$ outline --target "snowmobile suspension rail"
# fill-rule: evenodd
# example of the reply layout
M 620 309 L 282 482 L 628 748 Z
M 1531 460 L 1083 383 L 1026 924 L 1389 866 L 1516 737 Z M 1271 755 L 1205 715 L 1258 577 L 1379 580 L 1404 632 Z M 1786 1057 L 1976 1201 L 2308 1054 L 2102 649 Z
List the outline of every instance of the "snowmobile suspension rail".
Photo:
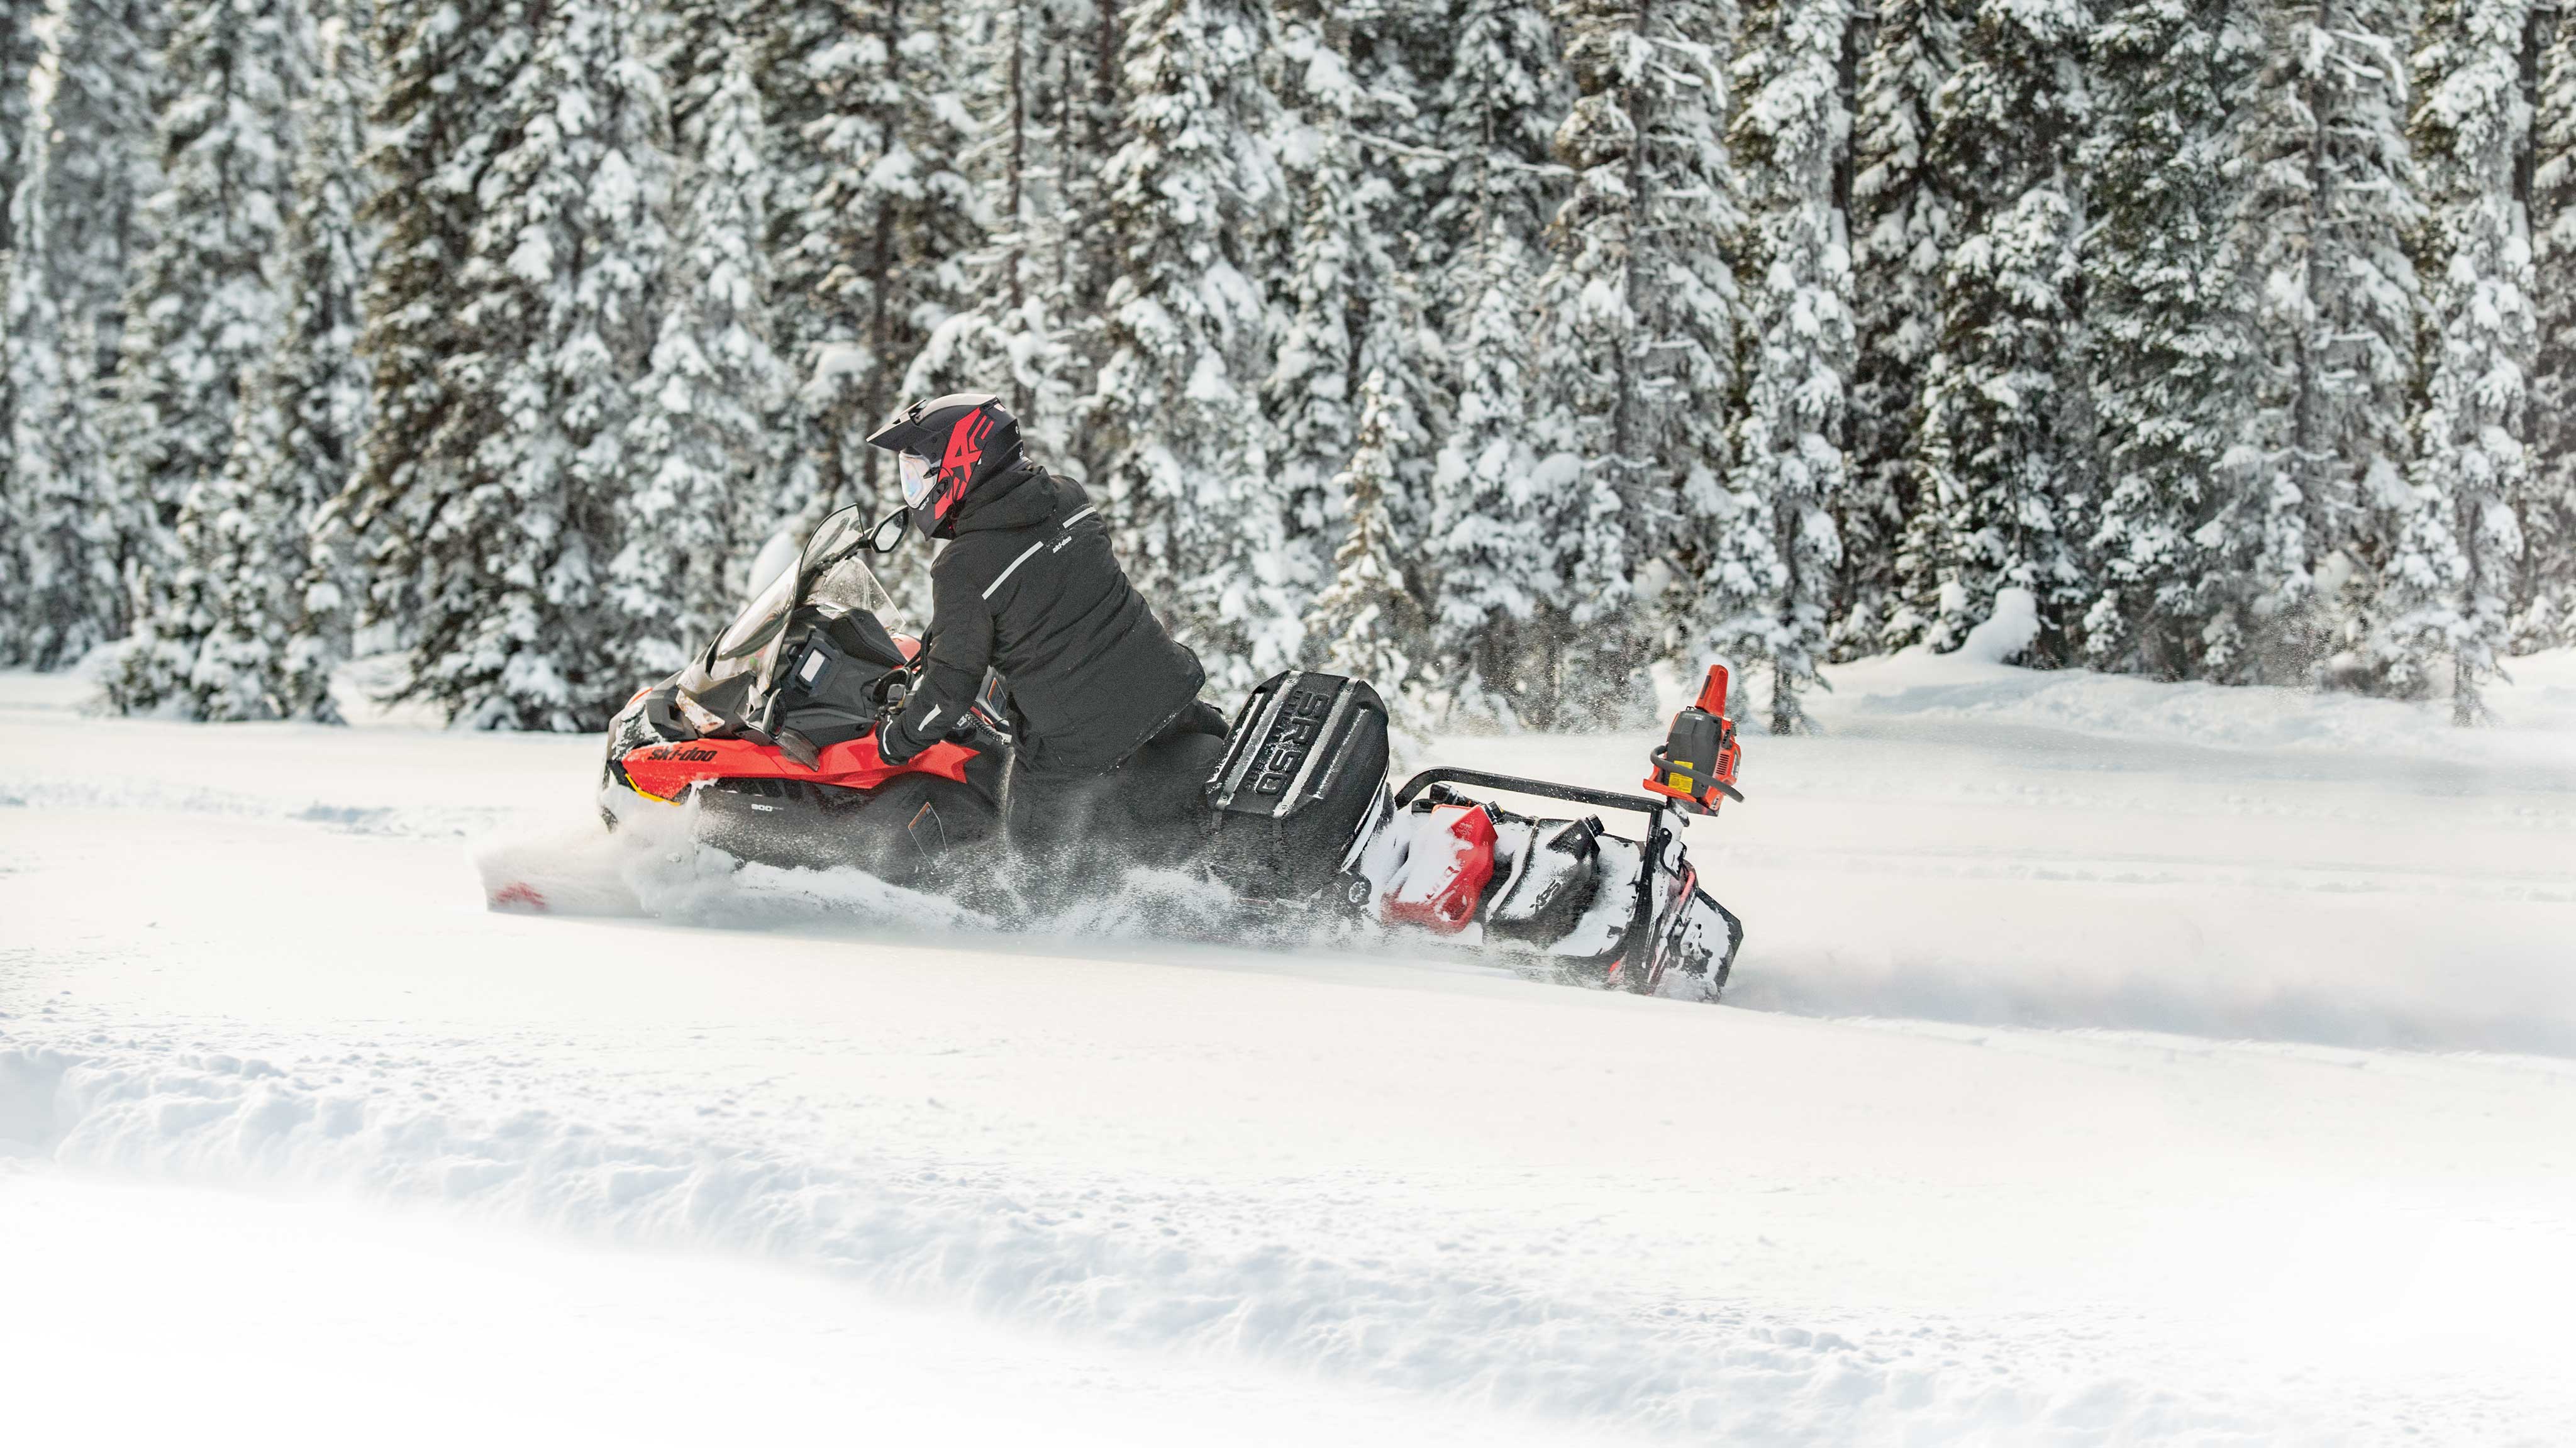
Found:
M 1426 789 L 1437 783 L 1451 783 L 1552 798 L 1601 808 L 1632 811 L 1655 817 L 1670 808 L 1669 802 L 1643 796 L 1464 769 L 1435 768 L 1413 775 L 1398 792 L 1394 800 L 1399 808 L 1407 806 Z

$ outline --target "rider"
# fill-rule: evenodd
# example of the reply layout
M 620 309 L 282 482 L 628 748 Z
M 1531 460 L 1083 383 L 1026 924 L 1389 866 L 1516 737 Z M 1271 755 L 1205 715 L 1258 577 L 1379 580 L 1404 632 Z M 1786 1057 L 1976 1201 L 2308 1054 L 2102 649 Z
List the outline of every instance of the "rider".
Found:
M 995 395 L 964 393 L 914 403 L 866 441 L 897 455 L 909 516 L 927 537 L 948 541 L 932 563 L 934 613 L 919 685 L 880 732 L 879 751 L 892 763 L 908 759 L 965 721 L 990 667 L 1009 687 L 1017 749 L 1011 781 L 1010 835 L 1023 848 L 1067 850 L 1100 833 L 1149 824 L 1205 775 L 1208 735 L 1223 736 L 1224 719 L 1196 697 L 1205 675 L 1195 655 L 1172 637 L 1130 583 L 1110 548 L 1108 526 L 1078 483 L 1052 475 L 1026 457 L 1017 423 Z

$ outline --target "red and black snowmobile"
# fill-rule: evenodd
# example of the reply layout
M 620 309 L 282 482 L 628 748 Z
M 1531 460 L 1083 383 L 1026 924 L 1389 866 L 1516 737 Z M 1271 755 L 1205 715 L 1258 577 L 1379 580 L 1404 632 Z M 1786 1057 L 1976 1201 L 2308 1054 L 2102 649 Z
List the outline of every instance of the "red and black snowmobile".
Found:
M 1430 768 L 1390 790 L 1388 710 L 1368 682 L 1315 672 L 1283 673 L 1252 691 L 1223 740 L 1207 735 L 1205 763 L 1145 863 L 1188 868 L 1222 883 L 1246 911 L 1325 912 L 1426 940 L 1477 946 L 1566 977 L 1638 991 L 1716 998 L 1742 938 L 1739 922 L 1706 892 L 1684 848 L 1683 825 L 1733 799 L 1740 748 L 1726 711 L 1727 673 L 1713 668 L 1696 704 L 1679 712 L 1637 795 L 1461 769 Z M 1011 736 L 1007 696 L 993 679 L 959 733 L 896 765 L 877 754 L 877 729 L 909 692 L 921 645 L 889 627 L 896 613 L 865 560 L 900 541 L 897 519 L 867 530 L 851 508 L 826 520 L 803 553 L 686 670 L 634 698 L 609 727 L 603 812 L 613 827 L 621 799 L 694 805 L 697 838 L 742 859 L 786 867 L 854 867 L 904 887 L 962 896 L 1008 888 L 1009 860 L 1001 840 Z M 1551 818 L 1508 810 L 1499 796 L 1550 801 L 1642 819 L 1642 839 L 1611 833 L 1598 813 Z

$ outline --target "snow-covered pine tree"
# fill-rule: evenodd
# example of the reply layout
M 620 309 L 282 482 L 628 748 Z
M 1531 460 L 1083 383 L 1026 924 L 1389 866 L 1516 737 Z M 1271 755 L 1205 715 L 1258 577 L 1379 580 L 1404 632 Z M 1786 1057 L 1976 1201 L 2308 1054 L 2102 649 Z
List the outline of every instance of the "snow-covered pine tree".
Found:
M 819 77 L 829 67 L 823 56 L 858 40 L 866 11 L 838 0 L 670 0 L 662 68 L 672 78 L 674 107 L 684 106 L 693 82 L 707 78 L 710 62 L 723 53 L 725 36 L 732 35 L 751 52 L 755 87 L 761 95 L 774 207 L 771 266 L 783 294 L 806 298 L 818 290 L 831 262 L 821 249 L 823 218 L 816 207 L 827 165 L 813 132 L 828 124 L 831 104 Z M 782 323 L 818 328 L 810 339 L 800 332 L 782 340 L 799 348 L 818 337 L 826 315 L 817 307 L 806 317 L 782 316 Z
M 1936 95 L 1957 69 L 1972 8 L 1962 0 L 1879 0 L 1871 49 L 1862 62 L 1853 147 L 1851 196 L 1857 361 L 1852 386 L 1849 475 L 1835 515 L 1845 554 L 1835 613 L 1835 653 L 1846 658 L 1916 641 L 1930 622 L 1913 601 L 1932 596 L 1932 558 L 1905 543 L 1927 535 L 1907 527 L 1918 511 L 1912 453 L 1924 374 L 1939 335 L 1941 282 L 1956 230 L 1946 176 L 1931 163 Z
M 130 261 L 149 244 L 141 200 L 158 189 L 153 106 L 165 16 L 160 0 L 63 0 L 54 10 L 49 46 L 51 89 L 39 123 L 29 126 L 24 179 L 11 205 L 17 248 L 10 256 L 6 334 L 10 501 L 15 574 L 0 580 L 0 662 L 52 669 L 127 630 L 124 551 L 131 542 L 116 526 L 125 513 L 108 470 L 101 415 L 122 341 Z
M 770 205 L 765 250 L 773 300 L 774 349 L 799 389 L 774 425 L 774 496 L 746 504 L 769 531 L 818 521 L 824 497 L 850 493 L 841 481 L 842 451 L 803 392 L 825 335 L 849 326 L 816 295 L 832 261 L 822 247 L 827 219 L 815 204 L 828 166 L 809 131 L 830 109 L 814 63 L 823 52 L 860 34 L 864 10 L 833 0 L 667 0 L 682 19 L 663 39 L 662 69 L 673 77 L 674 115 L 686 113 L 693 94 L 712 85 L 712 69 L 726 53 L 727 39 L 748 49 L 763 116 L 764 171 Z
M 771 428 L 784 409 L 789 382 L 770 342 L 761 110 L 746 58 L 737 46 L 733 60 L 715 73 L 715 86 L 686 113 L 680 139 L 689 163 L 679 189 L 674 255 L 659 328 L 626 437 L 629 492 L 623 510 L 626 540 L 609 568 L 609 588 L 624 634 L 618 651 L 650 673 L 671 673 L 731 615 L 742 590 L 738 567 L 767 536 Z
M 1373 176 L 1385 183 L 1387 194 L 1376 206 L 1391 254 L 1412 264 L 1435 265 L 1447 252 L 1425 229 L 1429 216 L 1455 185 L 1458 158 L 1440 143 L 1448 123 L 1439 101 L 1461 49 L 1460 24 L 1484 0 L 1369 0 L 1365 3 L 1326 6 L 1329 32 L 1343 49 L 1348 69 L 1367 103 L 1354 136 Z M 1544 129 L 1556 117 L 1542 114 L 1533 121 Z
M 1447 280 L 1436 290 L 1440 317 L 1471 313 L 1490 280 L 1492 253 L 1512 245 L 1529 254 L 1523 265 L 1541 256 L 1548 224 L 1567 196 L 1567 174 L 1552 162 L 1554 128 L 1573 101 L 1572 85 L 1548 8 L 1534 0 L 1463 0 L 1451 30 L 1449 61 L 1432 105 L 1432 138 L 1450 159 L 1441 176 L 1443 189 L 1427 219 L 1430 245 L 1447 259 Z M 1464 352 L 1455 355 L 1462 366 L 1472 359 Z
M 1529 346 L 1548 221 L 1563 200 L 1564 184 L 1549 162 L 1553 119 L 1565 113 L 1572 95 L 1552 24 L 1543 7 L 1525 0 L 1466 0 L 1456 24 L 1451 61 L 1438 98 L 1439 143 L 1457 158 L 1429 222 L 1432 237 L 1449 257 L 1436 285 L 1456 418 L 1442 441 L 1431 482 L 1431 514 L 1424 547 L 1434 634 L 1419 668 L 1454 722 L 1512 727 L 1529 711 L 1534 656 L 1543 657 L 1528 629 L 1553 581 L 1530 431 Z
M 2183 677 L 2243 678 L 2258 672 L 2248 639 L 2254 624 L 2243 586 L 2264 508 L 2240 453 L 2258 367 L 2245 269 L 2234 230 L 2244 184 L 2240 127 L 2262 56 L 2262 37 L 2244 0 L 2138 0 L 2109 14 L 2092 35 L 2092 132 L 2083 149 L 2088 235 L 2085 245 L 2086 325 L 2096 347 L 2089 370 L 2101 450 L 2101 483 L 2087 551 L 2098 583 L 2083 625 L 2085 654 L 2096 667 Z
M 1542 673 L 1547 651 L 1531 630 L 1555 598 L 1554 547 L 1543 528 L 1550 501 L 1541 494 L 1529 434 L 1529 340 L 1538 272 L 1531 251 L 1511 237 L 1494 237 L 1482 252 L 1482 278 L 1451 277 L 1452 284 L 1469 287 L 1467 303 L 1450 311 L 1457 386 L 1455 420 L 1435 461 L 1425 574 L 1430 584 L 1434 630 L 1423 665 L 1426 686 L 1441 694 L 1446 722 L 1507 728 L 1545 716 L 1553 702 L 1553 680 Z
M 1046 358 L 1076 384 L 1069 411 L 1058 425 L 1052 405 L 1037 407 L 1048 428 L 1061 426 L 1064 436 L 1043 441 L 1062 450 L 1045 461 L 1085 480 L 1106 479 L 1115 442 L 1090 418 L 1099 367 L 1112 349 L 1108 293 L 1123 273 L 1124 242 L 1114 218 L 1112 161 L 1128 142 L 1122 58 L 1130 16 L 1111 0 L 1045 0 L 1038 12 L 1042 49 L 1028 64 L 1031 120 L 1044 117 L 1045 162 L 1022 173 L 1034 187 L 1030 203 L 1044 208 L 1043 220 L 1033 214 L 1030 253 L 1037 266 L 1029 290 L 1046 298 L 1068 359 Z
M 133 705 L 211 720 L 295 718 L 337 722 L 329 673 L 348 652 L 348 541 L 334 530 L 316 531 L 326 506 L 346 488 L 354 471 L 368 403 L 367 376 L 356 354 L 359 296 L 371 248 L 355 217 L 372 183 L 362 166 L 365 106 L 373 85 L 361 16 L 336 6 L 314 29 L 312 84 L 295 108 L 296 156 L 277 272 L 283 320 L 274 349 L 245 384 L 229 454 L 218 477 L 189 490 L 176 528 L 178 563 L 193 607 L 152 619 L 141 634 L 169 672 L 142 673 L 132 651 L 125 658 L 127 687 L 140 677 L 160 692 Z
M 30 145 L 31 98 L 29 81 L 36 69 L 42 50 L 36 22 L 51 8 L 42 0 L 0 0 L 0 211 L 4 211 L 23 178 Z M 14 249 L 16 235 L 0 219 L 0 253 Z
M 375 183 L 358 216 L 378 244 L 361 299 L 360 354 L 370 369 L 370 402 L 355 478 L 332 512 L 347 541 L 361 596 L 352 600 L 357 624 L 389 623 L 405 645 L 422 600 L 413 590 L 422 539 L 406 530 L 435 506 L 406 500 L 416 490 L 448 486 L 445 470 L 424 474 L 418 464 L 424 451 L 460 418 L 466 379 L 449 359 L 465 350 L 456 312 L 455 275 L 473 245 L 478 174 L 497 138 L 481 129 L 528 37 L 521 11 L 498 0 L 469 13 L 429 0 L 376 0 L 367 42 L 378 63 L 366 163 Z
M 620 512 L 630 484 L 625 429 L 654 338 L 653 300 L 667 270 L 661 94 L 629 45 L 634 11 L 624 4 L 537 8 L 517 0 L 391 0 L 379 11 L 379 54 L 386 58 L 378 163 L 386 188 L 374 212 L 387 229 L 368 303 L 368 348 L 377 359 L 376 414 L 355 496 L 355 527 L 370 544 L 375 608 L 400 611 L 413 642 L 403 695 L 436 701 L 459 722 L 487 728 L 596 729 L 637 684 L 646 663 L 622 652 L 623 630 L 602 576 L 620 545 Z
M 1278 269 L 1285 277 L 1275 306 L 1281 315 L 1273 367 L 1262 389 L 1276 443 L 1272 459 L 1287 518 L 1290 561 L 1303 574 L 1288 583 L 1299 594 L 1310 594 L 1330 560 L 1314 550 L 1335 547 L 1327 528 L 1341 501 L 1330 486 L 1353 457 L 1358 409 L 1356 359 L 1385 263 L 1368 192 L 1384 189 L 1351 136 L 1366 103 L 1348 64 L 1348 20 L 1297 6 L 1281 16 L 1281 68 L 1294 84 L 1282 95 L 1283 135 L 1275 142 L 1302 210 L 1288 254 Z
M 1760 0 L 1747 16 L 1746 39 L 1733 70 L 1744 103 L 1730 130 L 1734 153 L 1749 180 L 1755 235 L 1743 263 L 1753 354 L 1747 361 L 1747 394 L 1733 439 L 1734 469 L 1724 484 L 1736 511 L 1730 540 L 1701 579 L 1698 636 L 1740 664 L 1763 658 L 1772 665 L 1771 731 L 1785 735 L 1807 727 L 1798 694 L 1817 683 L 1843 551 L 1835 521 L 1849 474 L 1843 443 L 1849 383 L 1856 362 L 1847 222 L 1836 183 L 1851 134 L 1840 81 L 1852 18 L 1847 0 Z
M 1997 590 L 2017 586 L 2034 592 L 2042 624 L 2033 655 L 2059 663 L 2075 656 L 2074 629 L 2093 592 L 2079 553 L 2093 472 L 2078 250 L 2085 223 L 2074 163 L 2089 118 L 2082 65 L 2091 24 L 2082 0 L 1983 0 L 1963 48 L 1963 66 L 1939 94 L 1931 162 L 1948 180 L 1958 238 L 1944 276 L 1939 346 L 1926 370 L 1915 458 L 1919 504 L 1908 549 L 1933 561 L 1934 593 L 1913 603 L 1930 620 L 1924 639 L 1936 648 L 1953 648 L 1991 612 Z
M 2455 723 L 2469 725 L 2483 718 L 2482 686 L 2495 675 L 2523 541 L 2511 507 L 2529 472 L 2524 440 L 2526 381 L 2536 348 L 2529 235 L 2514 190 L 2515 168 L 2529 137 L 2530 114 L 2521 89 L 2521 57 L 2530 20 L 2530 0 L 2432 0 L 2414 60 L 2417 82 L 2412 132 L 2431 208 L 2422 270 L 2431 278 L 2428 373 L 2414 426 L 2413 499 L 2392 556 L 2382 651 L 2391 685 L 2407 693 L 2427 687 L 2447 656 Z
M 1354 14 L 1298 9 L 1284 16 L 1278 58 L 1289 81 L 1282 89 L 1283 129 L 1274 142 L 1302 212 L 1285 256 L 1273 264 L 1278 329 L 1273 368 L 1264 386 L 1265 409 L 1277 441 L 1273 460 L 1287 515 L 1288 588 L 1309 597 L 1332 575 L 1347 502 L 1336 483 L 1355 447 L 1359 385 L 1368 372 L 1384 372 L 1390 395 L 1435 418 L 1439 412 L 1420 300 L 1409 277 L 1414 197 L 1397 165 L 1411 149 L 1374 133 L 1412 114 L 1411 100 L 1399 93 L 1370 94 L 1355 68 L 1362 22 L 1380 25 L 1404 12 L 1393 7 Z M 1387 525 L 1408 539 L 1419 539 L 1427 517 L 1432 426 L 1416 425 L 1389 433 L 1389 475 L 1381 502 Z M 1403 49 L 1394 36 L 1381 34 L 1378 60 Z
M 813 522 L 821 438 L 795 396 L 795 364 L 805 354 L 805 325 L 820 314 L 813 306 L 777 304 L 788 293 L 777 277 L 787 247 L 804 234 L 798 216 L 819 175 L 819 159 L 795 128 L 821 99 L 802 62 L 819 35 L 837 36 L 851 24 L 845 9 L 829 0 L 642 0 L 637 45 L 662 81 L 682 173 L 697 166 L 705 128 L 701 115 L 736 78 L 748 78 L 756 108 L 748 133 L 755 145 L 758 217 L 753 276 L 762 301 L 756 328 L 766 337 L 779 384 L 747 396 L 759 409 L 760 438 L 755 466 L 731 499 L 731 535 L 746 548 L 727 560 L 737 591 L 760 544 L 797 519 Z M 685 184 L 674 195 L 684 218 L 689 192 Z M 808 107 L 792 123 L 784 117 L 795 107 Z
M 966 174 L 990 197 L 991 232 L 983 249 L 966 259 L 971 305 L 934 329 L 906 373 L 903 394 L 924 397 L 962 391 L 995 391 L 1012 411 L 1032 454 L 1047 465 L 1078 475 L 1082 466 L 1073 446 L 1075 412 L 1089 390 L 1089 374 L 1078 350 L 1072 272 L 1073 170 L 1080 165 L 1069 97 L 1075 51 L 1086 34 L 1065 29 L 1068 18 L 1040 0 L 1004 0 L 969 14 L 984 30 L 965 39 L 989 86 L 977 99 L 980 139 L 966 152 Z
M 1270 38 L 1270 12 L 1259 0 L 1146 0 L 1126 13 L 1122 56 L 1129 139 L 1108 166 L 1109 206 L 1120 242 L 1118 273 L 1107 297 L 1106 357 L 1089 412 L 1125 563 L 1205 663 L 1216 691 L 1229 694 L 1292 662 L 1302 641 L 1301 613 L 1285 555 L 1286 507 L 1273 482 L 1258 389 L 1267 372 L 1266 306 L 1253 271 L 1286 206 L 1282 178 L 1262 138 L 1272 132 L 1276 102 L 1255 71 Z
M 1329 671 L 1370 680 L 1401 719 L 1424 718 L 1419 664 L 1429 637 L 1429 617 L 1408 578 L 1405 548 L 1390 510 L 1389 498 L 1398 485 L 1397 460 L 1406 453 L 1420 454 L 1426 447 L 1419 420 L 1401 386 L 1382 371 L 1372 371 L 1362 385 L 1356 451 L 1332 486 L 1347 502 L 1345 535 L 1335 555 L 1333 577 L 1307 616 L 1311 647 Z
M 806 65 L 822 96 L 822 111 L 802 128 L 822 167 L 815 189 L 798 215 L 807 231 L 793 249 L 795 275 L 815 277 L 809 299 L 824 309 L 805 397 L 837 462 L 824 481 L 833 490 L 823 508 L 883 496 L 893 474 L 862 440 L 894 411 L 908 366 L 934 330 L 968 303 L 960 262 L 983 244 L 985 199 L 961 169 L 976 136 L 971 90 L 954 79 L 967 73 L 943 8 L 913 0 L 871 0 L 855 12 L 860 27 L 809 55 Z
M 1448 350 L 1434 317 L 1444 303 L 1438 274 L 1447 254 L 1432 234 L 1434 208 L 1446 193 L 1454 166 L 1450 154 L 1436 148 L 1441 118 L 1416 98 L 1440 85 L 1452 57 L 1446 0 L 1381 0 L 1347 10 L 1348 30 L 1326 30 L 1341 37 L 1359 103 L 1351 112 L 1344 139 L 1356 152 L 1360 212 L 1358 289 L 1352 300 L 1352 380 L 1383 371 L 1391 393 L 1400 391 L 1417 425 L 1395 431 L 1388 515 L 1405 548 L 1407 574 L 1420 590 L 1425 562 L 1422 546 L 1434 510 L 1432 477 L 1437 465 L 1437 444 L 1455 425 Z M 1328 483 L 1324 545 L 1330 546 L 1345 499 Z M 1327 573 L 1329 555 L 1316 554 Z
M 2509 640 L 2515 653 L 2576 644 L 2576 25 L 2561 15 L 2555 36 L 2544 57 L 2535 119 L 2532 231 L 2538 338 L 2530 411 L 2534 459 L 2518 511 L 2526 557 Z
M 2423 220 L 2407 133 L 2404 55 L 2415 24 L 2412 0 L 2306 0 L 2272 11 L 2267 68 L 2256 84 L 2246 155 L 2250 172 L 2242 227 L 2255 274 L 2262 367 L 2254 389 L 2252 515 L 2238 519 L 2240 588 L 2258 626 L 2257 657 L 2264 677 L 2364 684 L 2372 590 L 2393 536 L 2391 505 L 2408 499 L 2403 483 L 2420 290 L 2406 244 Z
M 1596 726 L 1643 721 L 1652 708 L 1643 668 L 1667 615 L 1745 538 L 1734 527 L 1739 502 L 1722 486 L 1739 314 L 1729 255 L 1743 226 L 1720 134 L 1727 101 L 1720 60 L 1734 30 L 1731 7 L 1705 0 L 1560 0 L 1556 12 L 1579 99 L 1553 139 L 1558 158 L 1577 172 L 1573 193 L 1550 225 L 1554 263 L 1542 284 L 1536 369 L 1549 391 L 1534 402 L 1545 459 L 1537 481 L 1552 506 L 1546 532 L 1556 546 L 1562 610 L 1549 619 L 1552 690 L 1545 722 Z M 1667 560 L 1679 601 L 1636 586 L 1650 561 Z
M 252 509 L 223 482 L 245 383 L 271 358 L 282 310 L 271 272 L 280 248 L 294 159 L 293 107 L 310 82 L 312 25 L 301 0 L 220 0 L 179 13 L 162 60 L 165 97 L 157 124 L 165 184 L 145 205 L 153 244 L 137 264 L 108 434 L 124 504 L 135 627 L 105 682 L 108 701 L 123 712 L 169 711 L 187 717 L 262 707 L 235 694 L 232 659 L 199 661 L 200 644 L 235 622 L 223 596 L 236 581 L 209 573 L 209 567 L 238 565 Z
M 42 51 L 34 23 L 47 7 L 38 0 L 0 0 L 0 295 L 5 293 L 10 254 L 16 245 L 10 202 L 16 195 L 30 144 L 30 78 Z M 24 606 L 26 560 L 18 533 L 20 513 L 10 462 L 10 417 L 14 410 L 6 366 L 0 366 L 0 519 L 10 519 L 10 535 L 0 539 L 0 616 L 14 614 Z M 0 296 L 0 338 L 4 338 L 7 325 L 5 295 Z M 0 357 L 5 357 L 5 344 L 0 342 Z

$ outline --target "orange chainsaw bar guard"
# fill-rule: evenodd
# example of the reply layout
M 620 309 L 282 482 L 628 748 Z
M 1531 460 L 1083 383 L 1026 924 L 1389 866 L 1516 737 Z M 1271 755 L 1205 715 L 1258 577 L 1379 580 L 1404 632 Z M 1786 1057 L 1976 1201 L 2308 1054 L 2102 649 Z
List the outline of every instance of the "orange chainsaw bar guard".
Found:
M 976 752 L 951 741 L 937 741 L 901 764 L 888 763 L 880 756 L 874 734 L 820 749 L 817 768 L 808 769 L 775 749 L 739 739 L 711 739 L 646 746 L 630 751 L 621 762 L 631 785 L 641 794 L 676 803 L 690 786 L 701 782 L 734 778 L 787 779 L 863 790 L 874 789 L 905 773 L 928 773 L 964 784 L 966 764 Z

